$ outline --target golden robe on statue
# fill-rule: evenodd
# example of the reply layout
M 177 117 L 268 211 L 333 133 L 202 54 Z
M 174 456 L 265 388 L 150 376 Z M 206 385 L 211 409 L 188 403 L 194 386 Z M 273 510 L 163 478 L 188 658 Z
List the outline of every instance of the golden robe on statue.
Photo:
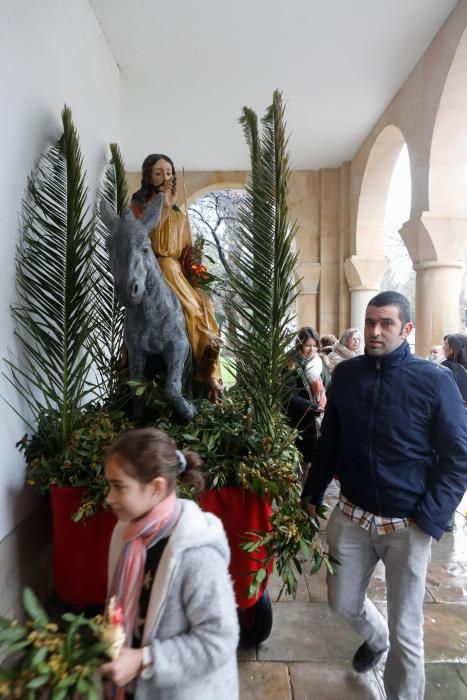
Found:
M 186 325 L 195 363 L 195 380 L 207 384 L 210 378 L 221 379 L 218 356 L 220 340 L 219 328 L 214 315 L 213 303 L 202 290 L 194 288 L 186 278 L 180 263 L 180 258 L 185 247 L 192 245 L 190 232 L 186 217 L 180 210 L 164 208 L 161 221 L 149 234 L 152 246 L 166 281 L 179 298 L 185 315 Z M 131 207 L 136 216 L 140 217 L 143 209 L 139 203 L 133 203 Z

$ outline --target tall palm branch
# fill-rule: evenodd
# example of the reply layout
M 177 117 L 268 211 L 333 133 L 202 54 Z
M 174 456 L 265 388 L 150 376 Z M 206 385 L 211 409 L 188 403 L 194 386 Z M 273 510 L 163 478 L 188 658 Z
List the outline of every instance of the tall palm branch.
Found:
M 94 302 L 93 306 L 96 319 L 95 332 L 95 341 L 93 345 L 94 362 L 101 380 L 100 390 L 106 401 L 112 403 L 120 387 L 120 368 L 123 344 L 123 326 L 124 316 L 123 309 L 115 297 L 113 279 L 109 264 L 109 257 L 104 243 L 108 232 L 100 213 L 100 200 L 105 199 L 120 216 L 128 204 L 129 196 L 122 153 L 116 143 L 110 144 L 111 158 L 105 170 L 102 184 L 98 193 L 95 215 L 95 246 L 93 259 L 94 293 Z
M 265 436 L 275 439 L 275 419 L 286 394 L 286 370 L 288 362 L 288 349 L 291 339 L 290 327 L 294 318 L 294 302 L 298 292 L 294 275 L 296 256 L 292 251 L 292 243 L 296 227 L 290 220 L 287 202 L 288 158 L 283 106 L 280 93 L 275 91 L 272 103 L 263 119 L 260 134 L 256 114 L 245 107 L 240 120 L 250 149 L 251 161 L 251 178 L 247 188 L 247 195 L 239 215 L 238 235 L 231 257 L 231 267 L 228 278 L 232 293 L 228 343 L 235 358 L 237 373 L 246 394 L 250 397 L 254 411 L 254 421 Z
M 29 178 L 22 209 L 22 231 L 16 254 L 17 301 L 11 307 L 16 324 L 15 333 L 20 351 L 19 359 L 6 361 L 10 370 L 9 380 L 26 403 L 30 414 L 29 427 L 35 431 L 42 418 L 47 415 L 47 429 L 42 436 L 45 442 L 52 441 L 51 449 L 56 449 L 69 435 L 80 410 L 92 391 L 87 381 L 91 363 L 88 339 L 91 335 L 93 320 L 90 310 L 91 293 L 92 223 L 87 202 L 88 194 L 79 140 L 70 109 L 65 106 L 62 112 L 63 133 L 58 142 L 41 156 Z

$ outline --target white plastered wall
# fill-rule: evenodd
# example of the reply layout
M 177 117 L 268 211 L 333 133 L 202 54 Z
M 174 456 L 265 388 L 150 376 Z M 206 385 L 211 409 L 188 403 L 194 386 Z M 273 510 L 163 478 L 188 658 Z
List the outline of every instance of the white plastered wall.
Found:
M 57 139 L 61 132 L 61 111 L 65 103 L 71 108 L 75 125 L 79 133 L 92 199 L 108 155 L 108 144 L 113 141 L 120 142 L 120 72 L 90 5 L 87 0 L 3 0 L 0 4 L 0 63 L 2 76 L 0 84 L 0 358 L 5 357 L 8 349 L 15 351 L 9 306 L 15 295 L 14 256 L 18 232 L 18 217 L 27 177 L 40 153 Z M 24 485 L 24 460 L 15 448 L 15 443 L 25 431 L 24 424 L 0 398 L 0 542 L 32 510 L 36 501 L 36 495 Z M 18 398 L 1 378 L 0 393 L 21 409 Z

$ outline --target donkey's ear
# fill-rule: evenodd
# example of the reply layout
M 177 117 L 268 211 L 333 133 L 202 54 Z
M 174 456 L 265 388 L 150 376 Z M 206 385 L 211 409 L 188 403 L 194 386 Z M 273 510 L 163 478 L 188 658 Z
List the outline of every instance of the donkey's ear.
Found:
M 140 221 L 148 233 L 155 228 L 160 219 L 164 197 L 163 193 L 159 193 L 148 203 L 141 217 Z
M 120 220 L 120 218 L 111 205 L 102 196 L 99 206 L 102 219 L 110 233 Z

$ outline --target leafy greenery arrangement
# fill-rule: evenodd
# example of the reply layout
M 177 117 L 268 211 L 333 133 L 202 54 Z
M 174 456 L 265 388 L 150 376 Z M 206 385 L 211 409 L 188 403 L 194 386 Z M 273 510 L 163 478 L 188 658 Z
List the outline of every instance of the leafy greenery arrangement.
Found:
M 80 699 L 96 700 L 100 697 L 96 682 L 95 672 L 99 666 L 109 660 L 107 653 L 111 645 L 105 638 L 106 624 L 101 616 L 91 619 L 69 613 L 64 614 L 60 625 L 50 622 L 46 613 L 30 589 L 25 589 L 23 596 L 23 606 L 29 618 L 23 626 L 14 621 L 0 618 L 0 644 L 2 655 L 7 657 L 0 671 L 0 698 L 7 700 L 74 700 Z
M 293 443 L 295 435 L 285 423 L 282 416 L 278 414 L 276 418 L 281 424 L 283 441 L 279 449 L 274 449 L 269 440 L 253 426 L 251 412 L 245 405 L 242 394 L 236 385 L 225 392 L 222 403 L 214 404 L 206 400 L 195 400 L 198 411 L 197 416 L 186 425 L 180 425 L 173 422 L 170 414 L 162 415 L 154 422 L 155 426 L 168 433 L 177 445 L 197 452 L 204 461 L 203 472 L 206 478 L 208 490 L 228 486 L 241 486 L 263 498 L 267 494 L 274 498 L 280 496 L 280 490 L 286 484 L 296 487 L 295 467 L 298 455 Z
M 200 234 L 194 238 L 192 246 L 188 246 L 182 253 L 182 258 L 181 262 L 183 271 L 192 287 L 201 289 L 205 292 L 211 294 L 216 292 L 217 286 L 220 282 L 220 278 L 210 272 L 205 262 L 216 262 L 206 254 L 204 249 L 205 245 L 205 240 Z
M 204 400 L 194 400 L 199 413 L 189 424 L 181 425 L 175 424 L 158 388 L 153 382 L 140 382 L 136 390 L 160 415 L 153 425 L 168 433 L 178 446 L 198 452 L 204 462 L 203 470 L 209 490 L 229 486 L 239 486 L 254 493 L 261 498 L 268 497 L 275 505 L 269 532 L 246 532 L 244 549 L 255 557 L 262 546 L 266 547 L 266 556 L 261 567 L 252 574 L 248 594 L 252 597 L 259 592 L 270 564 L 274 561 L 274 571 L 281 576 L 288 594 L 295 595 L 297 584 L 296 571 L 301 575 L 303 563 L 299 558 L 300 554 L 312 559 L 310 574 L 315 573 L 323 563 L 333 572 L 335 564 L 316 539 L 317 525 L 312 522 L 299 503 L 300 489 L 297 477 L 299 454 L 294 444 L 296 431 L 290 429 L 282 413 L 276 412 L 273 417 L 276 442 L 265 436 L 254 423 L 252 405 L 245 403 L 244 393 L 238 385 L 226 390 L 222 404 L 214 404 Z M 181 486 L 181 493 L 186 497 L 193 497 L 189 491 Z M 319 508 L 319 515 L 324 518 L 326 509 Z
M 35 432 L 30 436 L 26 436 L 17 444 L 24 453 L 27 464 L 27 482 L 44 493 L 52 486 L 86 487 L 86 493 L 78 510 L 73 517 L 76 522 L 87 516 L 91 516 L 103 502 L 107 487 L 104 474 L 105 449 L 122 433 L 132 429 L 133 425 L 123 412 L 116 410 L 92 409 L 92 407 L 80 414 L 65 442 L 48 451 L 44 451 L 44 442 L 43 433 L 50 428 L 50 414 L 41 415 Z

